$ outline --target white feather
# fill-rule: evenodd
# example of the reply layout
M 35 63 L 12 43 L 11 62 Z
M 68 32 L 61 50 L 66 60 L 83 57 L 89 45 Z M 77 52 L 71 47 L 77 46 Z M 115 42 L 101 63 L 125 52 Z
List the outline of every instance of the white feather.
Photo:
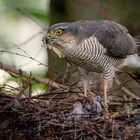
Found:
M 135 54 L 136 55 L 131 55 L 127 56 L 127 57 L 124 62 L 121 66 L 121 69 L 129 73 L 140 73 L 140 57 L 139 56 Z
M 140 68 L 140 57 L 136 54 L 132 55 L 128 55 L 123 64 L 121 65 L 124 66 L 126 67 L 126 66 L 134 68 Z

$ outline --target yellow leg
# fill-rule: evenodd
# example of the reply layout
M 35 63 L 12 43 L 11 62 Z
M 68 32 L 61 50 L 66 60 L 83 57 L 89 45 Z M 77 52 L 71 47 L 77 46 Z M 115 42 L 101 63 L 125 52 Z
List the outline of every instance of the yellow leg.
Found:
M 105 110 L 108 114 L 109 113 L 108 108 L 108 98 L 107 94 L 108 90 L 108 82 L 106 81 L 104 81 L 104 94 L 105 106 Z
M 79 68 L 79 72 L 81 79 L 81 80 L 83 84 L 84 97 L 87 97 L 88 83 L 88 75 L 87 77 L 88 73 L 87 70 L 84 69 L 79 67 L 78 70 Z
M 107 95 L 108 89 L 108 82 L 106 81 L 104 81 L 104 99 L 107 106 L 108 99 Z
M 87 97 L 87 88 L 88 84 L 87 86 L 87 80 L 83 79 L 83 84 L 84 96 Z

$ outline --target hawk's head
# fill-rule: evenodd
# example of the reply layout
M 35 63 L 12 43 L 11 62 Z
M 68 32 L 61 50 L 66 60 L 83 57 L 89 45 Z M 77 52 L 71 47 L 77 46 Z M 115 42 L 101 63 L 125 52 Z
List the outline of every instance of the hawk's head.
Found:
M 55 51 L 56 49 L 60 51 L 62 53 L 64 53 L 64 49 L 76 47 L 77 44 L 81 43 L 84 38 L 85 40 L 85 38 L 90 36 L 90 30 L 88 30 L 86 21 L 77 21 L 79 22 L 65 23 L 61 23 L 55 24 L 50 27 L 47 32 L 47 36 L 43 38 L 44 43 L 48 45 L 47 46 Z
M 46 44 L 48 44 L 58 48 L 62 48 L 61 49 L 70 45 L 74 45 L 75 41 L 76 43 L 76 39 L 75 32 L 76 32 L 73 27 L 71 23 L 60 23 L 53 25 L 48 29 L 46 39 Z M 72 43 L 74 44 L 71 44 Z

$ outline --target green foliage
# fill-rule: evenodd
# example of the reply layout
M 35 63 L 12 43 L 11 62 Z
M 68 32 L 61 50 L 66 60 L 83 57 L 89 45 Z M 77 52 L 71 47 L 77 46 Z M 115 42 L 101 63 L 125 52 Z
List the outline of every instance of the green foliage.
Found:
M 11 81 L 17 83 L 19 86 L 20 89 L 24 84 L 27 84 L 27 88 L 25 89 L 24 93 L 27 97 L 29 95 L 30 89 L 32 89 L 31 94 L 36 92 L 39 91 L 40 92 L 48 89 L 48 86 L 44 84 L 35 82 L 32 80 L 30 80 L 30 78 L 29 79 L 22 77 L 10 77 L 8 78 L 6 83 L 10 82 Z M 7 90 L 7 94 L 8 93 L 12 96 L 17 96 L 18 93 L 19 95 L 18 91 L 15 91 L 11 89 L 9 93 Z M 37 74 L 41 76 L 37 76 L 39 77 L 42 77 L 41 74 Z M 29 82 L 30 81 L 31 81 L 31 83 L 30 85 Z
M 47 18 L 48 20 L 48 15 L 46 15 L 45 11 L 39 9 L 33 8 L 29 8 L 25 10 L 31 15 L 37 18 L 37 19 L 46 21 Z
M 4 7 L 7 16 L 10 17 L 15 20 L 15 19 L 19 19 L 25 16 L 32 16 L 41 21 L 46 21 L 48 18 L 48 16 L 45 8 L 43 11 L 41 4 L 41 0 L 29 0 L 31 1 L 27 0 L 3 0 L 1 1 L 5 8 Z
M 18 112 L 18 109 L 14 107 L 12 107 L 11 110 L 11 112 Z

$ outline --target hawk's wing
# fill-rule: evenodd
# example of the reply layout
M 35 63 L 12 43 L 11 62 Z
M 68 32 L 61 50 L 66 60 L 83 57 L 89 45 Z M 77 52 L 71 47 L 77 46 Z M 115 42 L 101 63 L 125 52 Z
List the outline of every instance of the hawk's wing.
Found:
M 86 37 L 88 37 L 94 35 L 98 40 L 107 50 L 107 54 L 112 56 L 115 57 L 125 58 L 128 55 L 135 54 L 137 51 L 136 43 L 132 36 L 129 34 L 127 29 L 123 26 L 119 24 L 112 21 L 104 20 L 100 20 L 102 21 L 84 21 L 80 23 L 81 27 L 83 31 L 84 33 L 85 31 Z

